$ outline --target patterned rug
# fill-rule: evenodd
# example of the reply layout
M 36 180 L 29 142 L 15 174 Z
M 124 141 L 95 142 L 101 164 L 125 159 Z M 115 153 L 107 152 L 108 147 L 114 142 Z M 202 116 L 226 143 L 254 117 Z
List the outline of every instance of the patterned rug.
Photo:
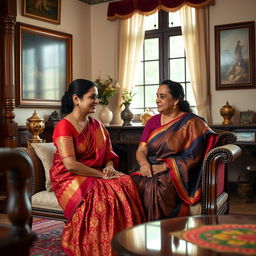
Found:
M 240 224 L 224 224 L 220 225 L 208 225 L 190 229 L 186 231 L 182 232 L 182 238 L 187 241 L 195 244 L 199 246 L 217 251 L 233 253 L 240 253 L 246 255 L 256 255 L 256 225 L 250 224 L 238 225 Z
M 61 239 L 62 231 L 64 227 L 64 223 L 65 222 L 46 219 L 38 219 L 33 221 L 32 229 L 37 235 L 37 239 L 34 243 L 34 245 L 31 249 L 30 254 L 32 256 L 58 256 L 67 255 L 62 251 L 61 246 Z

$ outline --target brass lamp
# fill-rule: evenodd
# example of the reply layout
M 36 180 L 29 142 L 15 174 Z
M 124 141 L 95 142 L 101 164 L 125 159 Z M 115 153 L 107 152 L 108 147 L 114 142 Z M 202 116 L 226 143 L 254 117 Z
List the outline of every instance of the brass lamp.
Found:
M 224 125 L 228 125 L 232 124 L 232 123 L 231 119 L 235 112 L 236 111 L 232 108 L 231 104 L 230 106 L 228 101 L 227 100 L 226 105 L 225 105 L 220 109 L 220 113 L 221 115 L 224 119 L 222 123 Z
M 39 137 L 39 133 L 40 135 L 43 131 L 45 127 L 45 124 L 44 119 L 40 118 L 37 113 L 35 109 L 33 115 L 29 118 L 27 119 L 26 126 L 28 130 L 32 135 L 32 139 L 29 139 L 28 144 L 33 143 L 41 143 L 45 141 Z

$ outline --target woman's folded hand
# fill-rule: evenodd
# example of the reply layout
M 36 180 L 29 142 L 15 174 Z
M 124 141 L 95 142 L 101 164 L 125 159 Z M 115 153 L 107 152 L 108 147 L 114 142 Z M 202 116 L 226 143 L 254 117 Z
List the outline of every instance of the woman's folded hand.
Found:
M 107 179 L 118 178 L 123 175 L 124 175 L 123 173 L 116 171 L 114 167 L 112 166 L 106 166 L 103 170 L 104 176 L 101 178 Z
M 149 162 L 144 162 L 144 163 L 140 165 L 140 171 L 142 175 L 148 177 L 152 177 L 152 173 L 151 166 Z

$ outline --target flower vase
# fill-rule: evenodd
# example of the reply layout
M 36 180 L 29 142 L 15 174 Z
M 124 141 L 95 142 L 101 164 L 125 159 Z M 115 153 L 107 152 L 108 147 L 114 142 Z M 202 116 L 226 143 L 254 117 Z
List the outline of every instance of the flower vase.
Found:
M 133 121 L 134 115 L 130 109 L 129 106 L 130 108 L 130 103 L 124 103 L 125 108 L 121 113 L 121 117 L 123 121 L 123 126 L 130 126 L 132 125 L 132 121 L 131 123 L 132 119 Z
M 99 118 L 102 123 L 106 126 L 108 126 L 112 120 L 113 116 L 113 114 L 111 110 L 109 109 L 107 105 L 102 105 L 102 108 L 100 112 L 99 113 Z

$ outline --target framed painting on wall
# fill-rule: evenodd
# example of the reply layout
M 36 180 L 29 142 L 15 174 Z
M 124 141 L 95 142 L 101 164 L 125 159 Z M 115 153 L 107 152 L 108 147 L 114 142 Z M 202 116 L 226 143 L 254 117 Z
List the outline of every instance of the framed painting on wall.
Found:
M 242 89 L 255 88 L 255 25 L 254 21 L 240 23 L 221 25 L 215 26 L 215 50 L 216 86 L 216 90 L 233 89 Z
M 68 85 L 72 80 L 72 35 L 65 33 L 51 30 L 34 26 L 21 23 L 17 23 L 16 26 L 15 52 L 16 66 L 16 106 L 21 107 L 41 107 L 52 106 L 50 107 L 60 106 L 62 96 L 63 96 Z
M 28 17 L 37 19 L 42 20 L 53 23 L 60 24 L 61 3 L 61 0 L 22 0 L 23 2 L 22 15 Z

